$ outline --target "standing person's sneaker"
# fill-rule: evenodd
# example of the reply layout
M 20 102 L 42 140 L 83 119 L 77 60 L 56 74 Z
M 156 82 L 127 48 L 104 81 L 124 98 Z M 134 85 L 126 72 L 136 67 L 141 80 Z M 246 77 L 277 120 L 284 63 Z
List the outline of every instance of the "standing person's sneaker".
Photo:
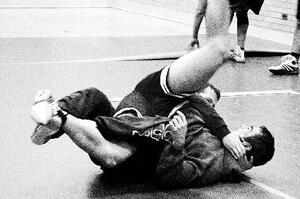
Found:
M 54 100 L 49 90 L 45 89 L 44 90 L 40 90 L 36 95 L 34 101 L 34 106 L 32 107 L 31 116 L 35 121 L 37 124 L 37 126 L 34 131 L 31 137 L 32 142 L 38 145 L 44 144 L 47 142 L 51 139 L 56 138 L 62 135 L 63 133 L 60 129 L 60 125 L 58 125 L 60 118 L 58 117 L 54 117 L 59 113 L 60 109 L 57 104 Z M 55 119 L 59 120 L 56 122 L 53 120 Z
M 230 54 L 231 59 L 236 61 L 237 62 L 241 62 L 239 63 L 245 62 L 245 54 L 244 50 L 241 49 L 240 46 L 236 46 L 234 50 L 235 51 L 231 51 L 231 56 Z
M 274 66 L 270 66 L 268 69 L 270 72 L 276 75 L 295 75 L 299 74 L 299 70 L 298 61 L 295 57 L 289 54 L 290 55 L 286 55 L 281 58 L 282 63 L 280 65 Z

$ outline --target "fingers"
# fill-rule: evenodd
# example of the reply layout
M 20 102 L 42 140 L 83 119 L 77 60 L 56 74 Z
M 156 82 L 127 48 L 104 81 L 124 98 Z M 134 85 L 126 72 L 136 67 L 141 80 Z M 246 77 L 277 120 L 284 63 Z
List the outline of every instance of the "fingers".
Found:
M 238 136 L 235 143 L 235 146 L 233 146 L 235 152 L 235 156 L 238 158 L 240 158 L 246 154 L 246 150 L 242 142 L 243 137 L 242 139 L 240 136 Z
M 249 161 L 251 164 L 252 166 L 253 164 L 253 156 L 251 156 Z
M 253 156 L 250 157 L 250 159 L 249 161 L 246 155 L 244 155 L 239 161 L 241 168 L 242 166 L 244 170 L 247 170 L 252 168 L 253 166 Z
M 238 154 L 236 150 L 237 149 L 233 149 L 229 151 L 231 152 L 231 153 L 235 159 L 239 159 L 237 155 Z
M 185 116 L 182 112 L 178 111 L 177 110 L 177 115 L 174 116 L 170 122 L 176 127 L 179 128 L 187 125 L 186 117 Z
M 185 115 L 180 111 L 175 112 L 177 113 L 180 118 L 180 119 L 183 124 L 187 124 L 187 121 Z
M 246 152 L 245 149 L 245 148 L 242 144 L 238 144 L 234 146 L 232 146 L 231 150 L 230 150 L 235 159 L 238 159 L 244 156 Z
M 244 145 L 240 142 L 240 144 L 238 144 L 236 151 L 237 149 L 238 153 L 237 156 L 240 157 L 244 156 L 246 152 L 245 149 Z

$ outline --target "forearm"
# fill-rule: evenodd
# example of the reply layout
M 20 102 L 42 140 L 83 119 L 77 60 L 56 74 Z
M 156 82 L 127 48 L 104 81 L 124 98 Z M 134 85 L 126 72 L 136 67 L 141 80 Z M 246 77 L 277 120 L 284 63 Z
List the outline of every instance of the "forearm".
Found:
M 227 125 L 224 120 L 216 111 L 205 99 L 200 96 L 195 95 L 190 98 L 190 103 L 201 115 L 208 129 L 210 129 L 212 134 L 218 137 L 218 138 L 221 142 L 223 138 L 224 137 L 230 133 L 230 131 L 227 126 Z

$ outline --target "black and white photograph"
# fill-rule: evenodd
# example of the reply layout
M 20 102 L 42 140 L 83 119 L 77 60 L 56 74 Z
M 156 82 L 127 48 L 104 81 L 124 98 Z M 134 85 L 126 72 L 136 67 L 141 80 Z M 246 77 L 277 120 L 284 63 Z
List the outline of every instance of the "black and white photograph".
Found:
M 120 199 L 160 198 L 180 199 L 192 198 L 205 199 L 300 199 L 300 87 L 299 68 L 300 46 L 300 0 L 95 0 L 0 0 L 0 89 L 1 125 L 0 142 L 0 196 L 4 199 Z

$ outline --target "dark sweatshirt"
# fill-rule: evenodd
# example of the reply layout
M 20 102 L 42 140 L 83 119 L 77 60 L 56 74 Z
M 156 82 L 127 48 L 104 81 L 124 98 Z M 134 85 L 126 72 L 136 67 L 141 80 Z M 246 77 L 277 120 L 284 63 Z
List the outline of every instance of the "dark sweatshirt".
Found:
M 225 176 L 230 173 L 230 168 L 223 168 L 229 165 L 224 164 L 225 149 L 220 140 L 209 131 L 205 126 L 206 126 L 200 113 L 190 106 L 186 106 L 180 109 L 186 116 L 188 124 L 188 131 L 186 135 L 186 141 L 183 149 L 176 149 L 170 144 L 165 146 L 157 165 L 155 179 L 156 183 L 159 187 L 170 188 L 177 188 L 206 185 L 220 180 Z

